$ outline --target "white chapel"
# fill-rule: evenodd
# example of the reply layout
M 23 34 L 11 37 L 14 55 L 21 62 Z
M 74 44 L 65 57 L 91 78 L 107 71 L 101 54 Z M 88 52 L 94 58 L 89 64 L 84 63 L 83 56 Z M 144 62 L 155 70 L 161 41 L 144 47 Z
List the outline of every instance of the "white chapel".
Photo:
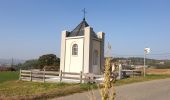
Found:
M 79 73 L 81 70 L 83 73 L 87 73 L 100 74 L 103 72 L 104 68 L 104 47 L 105 33 L 103 32 L 98 32 L 97 34 L 94 32 L 92 27 L 90 27 L 84 18 L 76 28 L 69 32 L 70 31 L 62 31 L 61 40 L 61 47 L 60 66 L 60 70 L 62 70 L 64 72 L 75 72 Z

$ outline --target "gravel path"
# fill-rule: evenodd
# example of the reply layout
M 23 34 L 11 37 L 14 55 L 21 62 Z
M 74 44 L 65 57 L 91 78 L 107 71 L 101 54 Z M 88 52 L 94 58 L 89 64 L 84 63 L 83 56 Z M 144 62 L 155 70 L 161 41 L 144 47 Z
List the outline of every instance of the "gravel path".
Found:
M 160 80 L 157 80 L 144 82 L 131 84 L 127 85 L 120 86 L 116 87 L 116 100 L 170 100 L 170 79 L 164 79 Z M 85 92 L 83 93 L 78 93 L 71 95 L 54 99 L 52 100 L 89 100 L 89 92 Z M 94 93 L 96 97 L 96 100 L 101 100 L 100 94 L 98 90 L 94 90 Z

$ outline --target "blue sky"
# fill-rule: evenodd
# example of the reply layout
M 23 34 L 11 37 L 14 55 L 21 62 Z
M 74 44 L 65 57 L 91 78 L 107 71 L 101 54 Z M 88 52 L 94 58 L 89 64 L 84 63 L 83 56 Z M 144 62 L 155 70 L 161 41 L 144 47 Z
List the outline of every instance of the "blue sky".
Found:
M 68 30 L 70 31 L 76 27 L 82 20 L 83 14 L 81 11 L 85 7 L 87 11 L 86 17 L 88 24 L 93 28 L 95 32 L 102 31 L 106 32 L 106 43 L 109 42 L 112 46 L 112 55 L 121 57 L 122 56 L 126 57 L 131 56 L 143 56 L 143 50 L 146 46 L 151 48 L 151 54 L 147 57 L 154 58 L 165 59 L 170 58 L 170 45 L 169 47 L 170 39 L 170 0 L 0 0 L 0 58 L 9 58 L 28 59 L 37 58 L 43 54 L 53 53 L 60 57 L 60 46 L 61 30 Z

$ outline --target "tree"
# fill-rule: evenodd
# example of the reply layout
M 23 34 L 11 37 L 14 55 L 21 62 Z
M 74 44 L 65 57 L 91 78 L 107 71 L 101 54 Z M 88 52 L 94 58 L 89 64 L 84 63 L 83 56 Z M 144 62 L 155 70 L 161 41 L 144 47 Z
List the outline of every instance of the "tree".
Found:
M 55 56 L 57 55 L 51 54 L 45 54 L 47 55 L 43 55 L 39 57 L 38 61 L 41 69 L 43 69 L 46 65 L 46 68 L 48 68 L 52 66 L 53 66 L 53 70 L 55 66 L 55 70 L 56 68 L 58 71 L 60 63 L 60 59 L 57 57 Z
M 39 63 L 37 59 L 34 59 L 30 60 L 24 61 L 26 62 L 22 64 L 18 64 L 17 67 L 17 68 L 26 69 L 33 69 L 31 68 L 38 69 L 39 67 Z

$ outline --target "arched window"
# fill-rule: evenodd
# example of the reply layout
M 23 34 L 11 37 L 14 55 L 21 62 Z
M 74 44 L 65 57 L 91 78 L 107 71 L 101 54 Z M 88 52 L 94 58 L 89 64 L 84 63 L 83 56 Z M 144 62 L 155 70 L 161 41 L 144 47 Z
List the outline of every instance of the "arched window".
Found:
M 96 49 L 93 54 L 93 65 L 97 65 L 98 61 L 98 51 Z
M 72 55 L 78 55 L 78 45 L 77 44 L 73 44 L 72 49 Z

